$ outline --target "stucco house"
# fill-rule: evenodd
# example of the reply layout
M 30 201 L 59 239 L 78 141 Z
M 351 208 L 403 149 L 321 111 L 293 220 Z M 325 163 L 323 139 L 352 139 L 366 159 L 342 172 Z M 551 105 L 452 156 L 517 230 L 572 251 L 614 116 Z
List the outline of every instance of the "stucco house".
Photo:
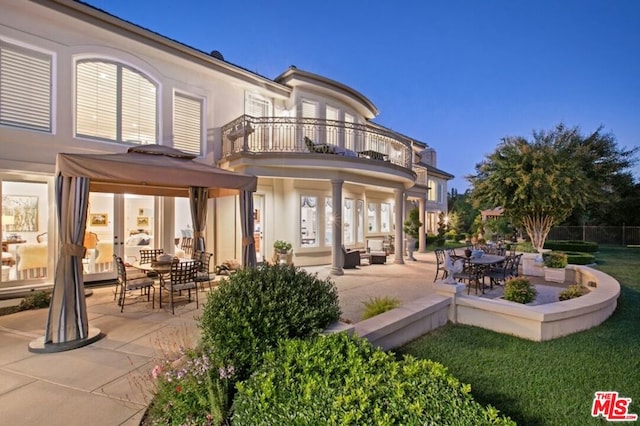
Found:
M 271 260 L 275 240 L 288 240 L 292 245 L 295 265 L 332 264 L 332 273 L 342 274 L 342 247 L 364 249 L 368 239 L 383 239 L 391 252 L 388 262 L 404 263 L 402 225 L 408 207 L 419 206 L 425 232 L 435 232 L 438 214 L 447 208 L 447 182 L 454 176 L 437 168 L 436 151 L 426 144 L 373 122 L 379 110 L 365 95 L 339 82 L 292 66 L 272 80 L 226 61 L 220 51 L 203 52 L 75 0 L 3 0 L 0 18 L 0 194 L 2 198 L 2 269 L 0 293 L 52 285 L 57 236 L 54 195 L 55 166 L 57 153 L 120 153 L 137 144 L 167 145 L 195 155 L 204 164 L 258 177 L 258 186 L 254 196 L 254 238 L 258 260 Z M 99 251 L 112 253 L 135 260 L 141 247 L 163 248 L 168 252 L 179 252 L 191 235 L 191 218 L 187 199 L 122 193 L 91 193 L 87 224 L 92 242 L 85 259 L 85 282 L 115 278 L 114 266 Z M 241 257 L 242 242 L 237 195 L 209 200 L 205 237 L 208 251 L 214 252 L 214 264 Z M 32 268 L 30 253 L 47 253 L 47 261 Z M 420 238 L 420 249 L 424 251 L 425 239 Z

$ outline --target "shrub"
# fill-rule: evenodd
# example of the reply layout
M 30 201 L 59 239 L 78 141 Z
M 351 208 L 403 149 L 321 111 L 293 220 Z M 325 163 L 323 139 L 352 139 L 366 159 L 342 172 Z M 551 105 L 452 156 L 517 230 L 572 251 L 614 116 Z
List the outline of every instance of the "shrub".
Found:
M 210 292 L 199 322 L 204 344 L 214 348 L 225 364 L 235 366 L 237 380 L 245 380 L 261 362 L 263 353 L 275 346 L 279 339 L 310 336 L 323 330 L 330 324 L 338 320 L 340 315 L 337 290 L 329 279 L 323 280 L 298 268 L 285 265 L 263 265 L 257 268 L 244 268 L 222 281 L 216 292 Z
M 427 245 L 430 245 L 435 243 L 438 238 L 438 236 L 434 234 L 430 233 L 427 233 L 426 236 L 426 241 Z
M 588 252 L 590 253 L 597 252 L 599 247 L 598 243 L 575 240 L 547 240 L 544 245 L 544 248 L 554 250 L 565 251 Z
M 498 411 L 490 406 L 485 408 L 474 400 L 470 393 L 470 386 L 461 383 L 449 374 L 443 365 L 429 360 L 420 360 L 407 356 L 397 361 L 393 355 L 372 347 L 366 340 L 339 333 L 307 340 L 285 340 L 276 350 L 267 354 L 263 365 L 248 381 L 238 384 L 238 392 L 234 403 L 233 426 L 250 425 L 265 425 L 350 424 L 355 425 L 482 424 L 514 424 L 510 419 L 498 416 Z
M 512 278 L 507 280 L 504 287 L 504 293 L 503 298 L 506 300 L 524 304 L 532 302 L 537 297 L 537 292 L 535 288 L 527 278 Z
M 364 312 L 362 316 L 362 320 L 364 320 L 398 307 L 400 306 L 400 302 L 398 299 L 387 297 L 377 297 L 373 298 L 370 298 L 369 301 L 362 303 L 366 306 Z
M 50 303 L 51 297 L 50 293 L 43 291 L 39 291 L 25 297 L 20 303 L 18 307 L 19 311 L 35 309 L 45 308 L 49 307 Z
M 220 425 L 227 421 L 229 417 L 232 398 L 233 380 L 234 370 L 233 366 L 219 366 L 215 360 L 215 356 L 202 350 L 189 350 L 182 353 L 180 358 L 173 360 L 165 360 L 153 368 L 152 373 L 154 380 L 154 399 L 149 408 L 144 424 L 181 425 Z
M 567 254 L 563 252 L 555 251 L 551 251 L 553 252 L 543 253 L 543 257 L 544 265 L 549 268 L 563 268 L 567 266 Z
M 523 242 L 521 242 L 517 243 L 517 245 L 516 249 L 518 252 L 527 253 L 537 253 L 537 251 L 533 246 L 531 242 L 527 241 Z
M 566 252 L 567 256 L 567 260 L 568 264 L 581 265 L 587 265 L 595 263 L 595 257 L 593 254 L 580 252 Z
M 562 301 L 571 299 L 576 298 L 588 293 L 587 289 L 578 284 L 574 284 L 569 286 L 566 290 L 562 291 L 559 295 L 559 300 Z

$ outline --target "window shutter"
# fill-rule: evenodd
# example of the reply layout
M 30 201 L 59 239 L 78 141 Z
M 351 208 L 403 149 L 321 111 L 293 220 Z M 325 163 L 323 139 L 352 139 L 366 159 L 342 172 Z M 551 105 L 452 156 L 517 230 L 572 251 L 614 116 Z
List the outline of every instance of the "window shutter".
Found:
M 156 116 L 157 118 L 156 105 L 156 87 L 150 81 L 140 74 L 124 67 L 122 67 L 122 141 L 143 144 L 157 144 Z
M 139 144 L 157 144 L 157 89 L 154 83 L 138 72 L 116 63 L 92 60 L 78 62 L 76 66 L 76 135 Z
M 256 118 L 269 116 L 270 103 L 266 100 L 250 95 L 247 95 L 245 103 L 245 114 Z
M 306 101 L 302 101 L 302 117 L 305 118 L 317 118 L 317 108 L 315 103 L 310 102 Z
M 176 93 L 174 97 L 173 138 L 173 147 L 183 151 L 201 155 L 202 153 L 202 101 L 182 95 Z
M 77 64 L 76 81 L 76 135 L 102 138 L 112 140 L 117 140 L 117 89 L 118 85 L 117 78 L 117 68 L 115 64 L 100 62 L 81 62 Z
M 32 51 L 2 42 L 0 46 L 0 124 L 50 132 L 52 128 L 51 122 L 52 84 L 51 78 L 52 66 L 52 56 Z

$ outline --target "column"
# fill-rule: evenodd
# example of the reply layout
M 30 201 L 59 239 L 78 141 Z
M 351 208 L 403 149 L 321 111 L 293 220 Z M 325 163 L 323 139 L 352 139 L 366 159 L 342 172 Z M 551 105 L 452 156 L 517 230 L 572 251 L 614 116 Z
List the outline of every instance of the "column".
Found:
M 426 246 L 427 248 L 426 239 L 426 231 L 425 233 L 426 225 L 425 208 L 426 202 L 426 198 L 423 194 L 419 199 L 419 207 L 420 221 L 422 225 L 419 232 L 419 244 L 418 253 L 424 253 L 427 251 Z
M 341 251 L 342 243 L 342 192 L 343 180 L 334 179 L 331 180 L 332 188 L 332 213 L 333 217 L 332 234 L 332 266 L 330 272 L 333 275 L 344 275 L 343 266 L 344 262 L 342 250 Z
M 395 253 L 394 264 L 404 264 L 404 241 L 403 234 L 404 212 L 405 208 L 404 201 L 404 191 L 401 189 L 394 189 L 395 201 Z

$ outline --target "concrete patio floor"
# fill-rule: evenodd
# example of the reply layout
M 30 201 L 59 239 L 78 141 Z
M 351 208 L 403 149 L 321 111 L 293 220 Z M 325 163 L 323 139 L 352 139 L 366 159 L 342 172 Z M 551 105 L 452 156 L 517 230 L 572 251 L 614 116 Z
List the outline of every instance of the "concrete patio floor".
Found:
M 176 352 L 178 347 L 194 346 L 199 336 L 196 319 L 202 313 L 202 305 L 206 300 L 206 292 L 200 292 L 200 309 L 196 309 L 195 303 L 177 303 L 175 316 L 170 313 L 167 306 L 152 308 L 145 298 L 134 303 L 129 299 L 122 314 L 113 299 L 113 286 L 93 288 L 93 295 L 86 298 L 90 326 L 98 328 L 107 336 L 91 345 L 70 351 L 48 354 L 35 354 L 28 351 L 28 343 L 43 336 L 48 313 L 47 309 L 25 311 L 0 317 L 0 417 L 2 424 L 21 425 L 138 425 L 148 402 L 152 384 L 150 372 L 159 359 Z M 361 318 L 365 302 L 375 296 L 390 296 L 406 302 L 434 293 L 432 287 L 436 266 L 434 253 L 415 253 L 416 261 L 408 261 L 404 264 L 392 264 L 392 255 L 384 265 L 364 265 L 357 269 L 348 269 L 342 276 L 329 276 L 330 265 L 304 268 L 322 279 L 330 277 L 338 289 L 342 318 L 355 323 Z

